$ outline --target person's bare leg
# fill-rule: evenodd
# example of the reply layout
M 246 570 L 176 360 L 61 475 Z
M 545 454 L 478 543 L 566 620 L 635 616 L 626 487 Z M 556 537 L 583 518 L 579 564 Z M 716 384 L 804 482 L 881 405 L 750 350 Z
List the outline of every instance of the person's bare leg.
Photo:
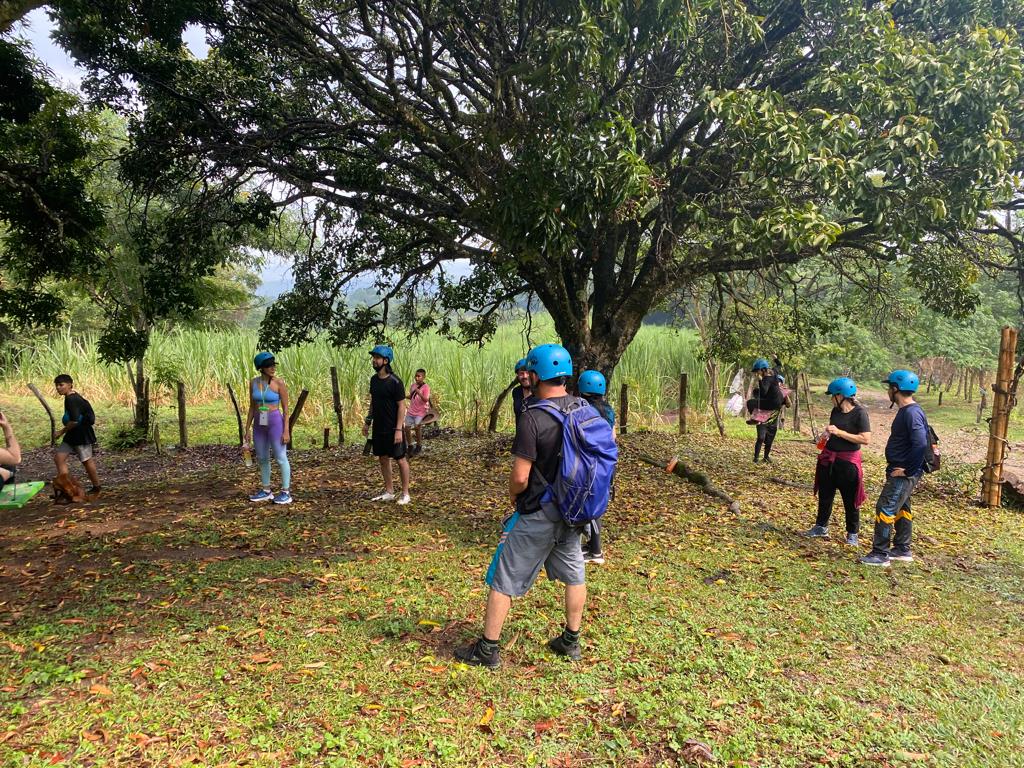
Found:
M 59 452 L 54 452 L 54 458 L 58 475 L 65 475 L 69 474 L 69 470 L 67 462 L 67 454 Z
M 388 493 L 393 493 L 393 483 L 391 462 L 391 458 L 388 456 L 380 456 L 379 459 L 385 487 L 385 491 Z
M 483 635 L 487 639 L 493 641 L 499 640 L 502 629 L 511 607 L 511 597 L 498 592 L 492 588 L 489 592 L 486 604 Z
M 403 426 L 403 436 L 405 441 L 407 445 L 411 445 L 412 433 L 412 428 L 408 426 Z
M 410 466 L 406 457 L 397 460 L 399 471 L 403 495 L 408 495 L 409 491 L 410 475 Z
M 579 632 L 581 625 L 583 612 L 586 599 L 586 584 L 566 586 L 565 597 L 565 622 L 568 629 L 573 632 Z
M 418 447 L 422 444 L 422 424 L 417 424 L 415 428 L 415 433 L 416 443 Z
M 82 463 L 94 488 L 100 488 L 100 482 L 95 461 L 94 459 L 90 459 Z

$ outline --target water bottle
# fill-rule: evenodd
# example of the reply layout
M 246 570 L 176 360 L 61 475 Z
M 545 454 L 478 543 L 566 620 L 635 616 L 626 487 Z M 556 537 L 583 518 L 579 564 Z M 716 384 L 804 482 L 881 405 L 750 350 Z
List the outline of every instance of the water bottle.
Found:
M 253 464 L 251 449 L 248 443 L 244 443 L 242 449 L 243 460 L 246 467 L 248 468 L 252 468 Z
M 827 430 L 822 432 L 819 436 L 817 440 L 816 445 L 819 450 L 824 450 L 830 437 L 830 435 Z

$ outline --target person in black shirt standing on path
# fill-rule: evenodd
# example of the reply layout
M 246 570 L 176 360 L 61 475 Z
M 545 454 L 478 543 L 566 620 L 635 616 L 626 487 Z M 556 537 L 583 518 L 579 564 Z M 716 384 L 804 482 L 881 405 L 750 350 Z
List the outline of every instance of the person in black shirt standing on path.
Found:
M 75 391 L 72 377 L 66 373 L 55 377 L 54 382 L 57 393 L 64 397 L 64 413 L 62 418 L 63 428 L 56 433 L 55 437 L 63 437 L 62 441 L 55 450 L 54 457 L 58 475 L 69 475 L 67 459 L 71 454 L 78 457 L 86 471 L 92 484 L 90 494 L 98 494 L 101 488 L 95 461 L 97 438 L 94 430 L 95 416 L 92 406 L 85 398 Z
M 515 367 L 515 374 L 518 381 L 519 385 L 512 390 L 512 397 L 514 416 L 514 420 L 517 421 L 524 408 L 524 404 L 531 397 L 533 392 L 529 374 L 527 370 L 527 359 L 523 358 L 518 361 Z
M 404 505 L 410 503 L 409 488 L 410 472 L 403 426 L 406 413 L 406 400 L 404 384 L 392 371 L 393 351 L 390 346 L 377 345 L 370 352 L 375 374 L 370 380 L 372 439 L 372 452 L 379 460 L 385 487 L 384 492 L 374 497 L 373 501 L 396 501 L 391 462 L 393 458 L 398 464 L 401 482 L 401 495 L 397 497 L 397 504 Z M 362 430 L 364 437 L 368 435 L 371 425 L 364 422 Z
M 834 380 L 828 385 L 827 392 L 832 397 L 833 408 L 823 437 L 825 441 L 817 460 L 813 487 L 819 498 L 816 523 L 805 535 L 814 538 L 828 537 L 828 527 L 836 491 L 840 493 L 844 505 L 846 528 L 846 545 L 859 546 L 860 507 L 866 499 L 860 448 L 870 442 L 870 422 L 868 412 L 854 399 L 858 389 L 855 382 L 846 376 Z
M 757 411 L 769 414 L 765 420 L 756 422 L 757 437 L 754 450 L 754 463 L 759 462 L 762 445 L 764 450 L 764 463 L 771 463 L 769 455 L 778 430 L 778 425 L 782 407 L 786 404 L 786 397 L 783 392 L 778 378 L 766 359 L 760 358 L 753 362 L 752 371 L 759 377 L 755 383 L 751 399 L 748 403 L 748 409 L 752 412 Z

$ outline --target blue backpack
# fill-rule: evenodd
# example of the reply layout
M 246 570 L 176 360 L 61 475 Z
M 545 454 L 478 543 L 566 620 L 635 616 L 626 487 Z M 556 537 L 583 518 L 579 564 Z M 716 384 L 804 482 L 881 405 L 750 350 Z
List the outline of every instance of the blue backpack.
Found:
M 540 502 L 554 502 L 565 522 L 575 527 L 600 518 L 607 509 L 612 478 L 617 465 L 618 451 L 610 424 L 595 408 L 582 398 L 578 398 L 563 409 L 548 399 L 529 402 L 526 408 L 543 410 L 562 424 L 562 444 L 560 468 L 553 484 L 549 485 Z

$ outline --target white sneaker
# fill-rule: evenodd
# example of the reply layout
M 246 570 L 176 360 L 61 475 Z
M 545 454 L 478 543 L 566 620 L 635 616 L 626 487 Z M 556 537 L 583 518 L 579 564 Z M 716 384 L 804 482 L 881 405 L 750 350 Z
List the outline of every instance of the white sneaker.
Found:
M 376 501 L 383 502 L 392 501 L 396 499 L 396 494 L 389 492 L 384 492 L 372 498 L 371 501 Z
M 404 494 L 398 498 L 397 503 L 399 505 L 408 505 L 411 501 L 409 494 Z

